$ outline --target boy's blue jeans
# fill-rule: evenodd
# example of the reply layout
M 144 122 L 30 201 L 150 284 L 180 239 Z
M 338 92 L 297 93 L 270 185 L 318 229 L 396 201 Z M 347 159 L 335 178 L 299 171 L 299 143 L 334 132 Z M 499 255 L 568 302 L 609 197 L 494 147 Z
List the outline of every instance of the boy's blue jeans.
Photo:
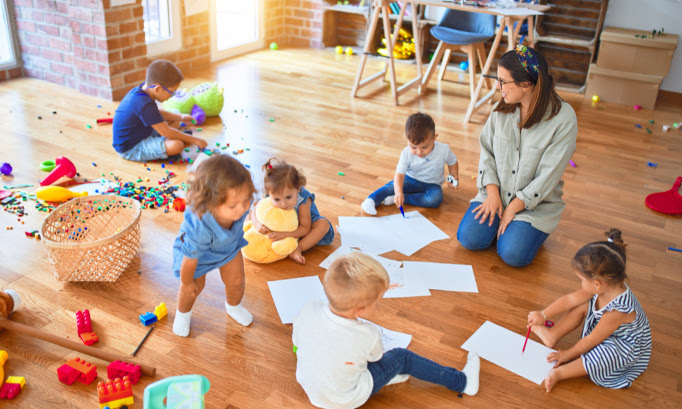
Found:
M 504 233 L 497 240 L 497 253 L 506 264 L 515 267 L 526 266 L 532 262 L 541 246 L 549 235 L 533 227 L 530 223 L 523 221 L 512 221 L 507 227 Z M 482 202 L 472 202 L 463 217 L 458 229 L 457 238 L 462 246 L 470 250 L 481 250 L 490 247 L 496 237 L 499 226 L 500 219 L 496 214 L 493 224 L 489 227 L 489 218 L 481 225 L 480 219 L 475 219 L 475 214 L 471 212 Z
M 440 205 L 443 199 L 442 187 L 438 184 L 424 183 L 405 175 L 403 187 L 404 201 L 405 204 L 419 207 L 436 208 Z M 377 206 L 381 204 L 387 196 L 395 195 L 394 183 L 392 179 L 391 181 L 371 194 L 369 198 L 373 200 Z
M 442 366 L 432 361 L 418 355 L 406 349 L 400 348 L 396 348 L 386 352 L 381 359 L 375 362 L 368 362 L 367 367 L 372 376 L 374 384 L 372 391 L 372 395 L 376 393 L 397 375 L 406 374 L 425 381 L 442 385 L 453 391 L 462 392 L 466 386 L 466 375 L 463 373 L 453 368 Z

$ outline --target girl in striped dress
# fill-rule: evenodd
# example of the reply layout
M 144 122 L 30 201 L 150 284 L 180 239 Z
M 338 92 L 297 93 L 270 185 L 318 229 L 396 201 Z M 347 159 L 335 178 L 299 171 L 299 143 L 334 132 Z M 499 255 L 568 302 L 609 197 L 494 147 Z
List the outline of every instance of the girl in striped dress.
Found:
M 582 339 L 571 348 L 551 353 L 547 358 L 548 362 L 557 362 L 545 380 L 545 387 L 548 393 L 558 381 L 587 375 L 598 385 L 609 388 L 627 388 L 647 368 L 651 353 L 652 343 L 649 322 L 638 300 L 625 283 L 625 247 L 619 230 L 612 229 L 607 233 L 608 241 L 593 242 L 580 249 L 571 262 L 576 274 L 581 281 L 582 288 L 557 300 L 542 311 L 532 311 L 528 317 L 528 326 L 551 349 L 559 339 L 579 326 L 584 320 Z M 545 320 L 565 312 L 565 316 L 550 328 L 544 326 Z

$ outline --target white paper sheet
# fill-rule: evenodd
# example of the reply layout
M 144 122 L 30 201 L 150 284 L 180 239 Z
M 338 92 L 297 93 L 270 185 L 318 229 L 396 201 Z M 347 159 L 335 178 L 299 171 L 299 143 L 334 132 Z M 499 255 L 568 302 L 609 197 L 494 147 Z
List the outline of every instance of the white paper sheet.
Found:
M 498 13 L 502 15 L 511 16 L 526 16 L 539 15 L 543 15 L 544 13 L 534 10 L 528 8 L 519 7 L 515 8 L 489 8 L 490 11 Z
M 193 162 L 191 166 L 187 169 L 187 172 L 190 173 L 196 172 L 197 168 L 198 168 L 199 164 L 211 157 L 203 152 L 201 152 Z
M 385 293 L 383 298 L 399 298 L 423 296 L 430 296 L 431 294 L 428 288 L 419 280 L 409 280 L 405 268 L 390 268 L 392 269 L 387 269 L 390 279 L 389 289 Z
M 269 281 L 268 285 L 278 313 L 283 324 L 291 324 L 306 304 L 313 300 L 328 301 L 323 289 L 322 284 L 318 276 L 305 277 L 275 281 Z
M 462 346 L 464 350 L 477 353 L 480 357 L 533 382 L 540 385 L 553 367 L 554 363 L 548 363 L 546 358 L 554 350 L 530 339 L 522 356 L 523 345 L 525 340 L 525 335 L 520 335 L 487 320 Z
M 388 351 L 395 348 L 407 348 L 411 341 L 412 335 L 390 330 L 385 328 L 365 319 L 359 318 L 360 321 L 374 324 L 381 330 L 382 334 L 382 343 L 384 352 Z
M 340 246 L 322 262 L 320 264 L 321 268 L 328 269 L 331 264 L 338 258 L 343 255 L 349 254 L 354 251 L 358 251 L 362 252 L 361 250 Z M 402 262 L 393 260 L 380 256 L 364 252 L 366 254 L 370 256 L 379 262 L 385 269 L 401 267 Z
M 478 292 L 477 286 L 472 266 L 468 265 L 449 264 L 426 262 L 416 262 L 406 261 L 403 263 L 407 278 L 410 283 L 414 281 L 423 283 L 423 286 L 431 290 L 457 291 L 460 292 Z

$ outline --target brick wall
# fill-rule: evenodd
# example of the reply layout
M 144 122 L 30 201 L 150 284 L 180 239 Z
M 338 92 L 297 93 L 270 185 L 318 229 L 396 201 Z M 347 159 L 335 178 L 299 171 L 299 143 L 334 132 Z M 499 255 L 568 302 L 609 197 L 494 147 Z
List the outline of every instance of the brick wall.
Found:
M 285 44 L 284 26 L 285 22 L 285 0 L 264 0 L 264 16 L 265 38 L 265 42 L 266 46 L 273 42 L 280 44 Z
M 294 46 L 299 47 L 322 48 L 322 23 L 323 19 L 322 10 L 323 5 L 326 4 L 325 0 L 284 0 L 285 6 L 284 28 L 284 43 Z M 331 4 L 331 0 L 327 1 Z

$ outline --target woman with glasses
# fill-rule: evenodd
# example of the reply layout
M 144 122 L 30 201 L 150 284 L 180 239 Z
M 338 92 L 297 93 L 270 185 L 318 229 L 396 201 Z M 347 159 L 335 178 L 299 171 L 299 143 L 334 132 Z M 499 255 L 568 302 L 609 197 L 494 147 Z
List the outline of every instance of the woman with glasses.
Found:
M 545 59 L 537 50 L 518 44 L 516 49 L 505 53 L 498 62 L 497 79 L 503 98 L 494 108 L 480 135 L 481 151 L 477 179 L 478 195 L 473 199 L 458 228 L 457 238 L 464 247 L 471 250 L 487 249 L 497 238 L 497 253 L 507 265 L 518 267 L 529 265 L 543 243 L 556 228 L 565 205 L 562 199 L 563 173 L 576 147 L 577 123 L 575 112 L 570 105 L 559 97 L 555 90 L 555 80 Z

